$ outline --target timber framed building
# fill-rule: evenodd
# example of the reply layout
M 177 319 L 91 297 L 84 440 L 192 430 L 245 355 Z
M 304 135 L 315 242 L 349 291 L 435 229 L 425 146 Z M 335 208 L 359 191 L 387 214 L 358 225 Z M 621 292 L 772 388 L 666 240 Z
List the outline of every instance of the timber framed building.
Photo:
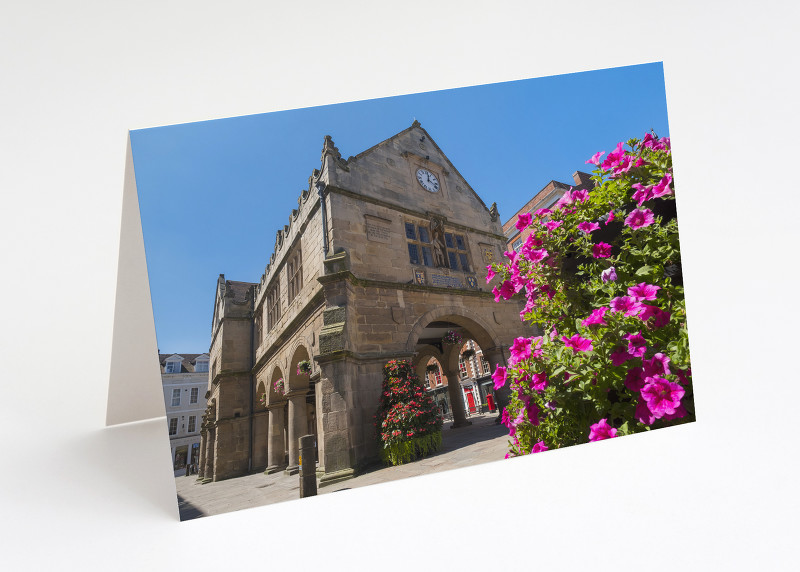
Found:
M 344 160 L 329 135 L 324 138 L 320 169 L 315 169 L 286 225 L 277 232 L 274 251 L 259 283 L 237 282 L 218 277 L 213 317 L 207 407 L 203 418 L 200 479 L 214 481 L 259 471 L 298 471 L 300 435 L 315 434 L 320 487 L 353 476 L 355 470 L 377 459 L 378 449 L 373 421 L 381 391 L 383 366 L 390 359 L 409 359 L 424 380 L 429 359 L 436 358 L 448 379 L 459 380 L 459 347 L 442 343 L 443 334 L 452 329 L 476 344 L 492 370 L 504 362 L 515 337 L 533 335 L 530 327 L 520 321 L 521 304 L 515 300 L 497 303 L 486 280 L 486 265 L 501 258 L 506 242 L 495 204 L 489 209 L 416 120 L 410 127 L 354 157 Z M 467 424 L 459 382 L 448 384 L 454 428 Z M 297 367 L 302 361 L 311 364 L 307 373 Z

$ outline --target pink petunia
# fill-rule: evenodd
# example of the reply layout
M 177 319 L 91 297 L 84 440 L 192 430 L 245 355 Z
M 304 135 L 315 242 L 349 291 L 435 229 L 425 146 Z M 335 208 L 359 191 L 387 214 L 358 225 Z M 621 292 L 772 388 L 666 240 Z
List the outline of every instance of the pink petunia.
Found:
M 610 426 L 605 418 L 590 426 L 589 441 L 593 442 L 616 437 L 617 429 Z
M 541 372 L 533 375 L 530 384 L 531 388 L 537 391 L 542 391 L 546 388 L 548 381 L 547 377 L 545 372 Z
M 625 153 L 622 142 L 619 142 L 615 150 L 608 154 L 608 155 L 601 165 L 602 170 L 607 170 L 612 168 L 616 166 L 622 159 Z
M 538 426 L 540 421 L 539 416 L 541 412 L 540 408 L 536 404 L 533 400 L 529 400 L 524 403 L 524 409 L 528 416 L 528 419 L 533 426 Z
M 630 296 L 614 297 L 610 302 L 611 310 L 613 312 L 623 312 L 625 316 L 634 316 L 640 313 L 642 309 L 642 303 Z
M 533 445 L 533 446 L 531 450 L 531 453 L 537 453 L 541 452 L 549 450 L 548 449 L 548 448 L 544 442 L 545 441 L 540 441 Z
M 492 374 L 492 378 L 494 382 L 494 386 L 495 390 L 498 390 L 504 386 L 506 382 L 507 372 L 506 368 L 502 366 L 497 366 L 496 371 Z
M 630 355 L 624 347 L 619 347 L 613 350 L 609 356 L 613 366 L 620 366 L 627 361 L 634 357 Z
M 656 418 L 650 410 L 645 400 L 640 396 L 637 402 L 637 405 L 635 410 L 634 417 L 640 422 L 646 425 L 651 425 L 655 422 Z
M 528 226 L 530 225 L 533 216 L 529 213 L 524 213 L 519 215 L 518 219 L 515 226 L 520 231 L 524 230 Z
M 628 369 L 624 382 L 626 388 L 635 393 L 639 393 L 645 384 L 645 380 L 643 376 L 643 368 L 639 367 L 636 367 Z
M 617 281 L 617 275 L 614 267 L 613 266 L 601 272 L 601 279 L 603 283 L 612 282 Z
M 604 315 L 608 309 L 607 307 L 601 307 L 592 311 L 592 312 L 587 318 L 582 321 L 582 326 L 587 327 L 593 325 L 607 325 L 604 319 Z
M 663 416 L 663 420 L 672 420 L 682 418 L 686 416 L 687 412 L 682 403 L 676 408 L 674 413 L 670 414 L 668 413 Z
M 592 246 L 592 254 L 594 258 L 607 258 L 611 256 L 612 245 L 602 242 L 599 243 Z
M 542 246 L 543 242 L 541 238 L 534 234 L 530 234 L 525 241 L 524 246 L 530 249 L 536 248 Z
M 663 327 L 669 323 L 671 317 L 671 313 L 661 309 L 656 306 L 642 304 L 642 311 L 639 315 L 639 317 L 644 323 L 653 318 L 652 325 L 653 328 L 659 328 Z
M 559 227 L 563 224 L 563 221 L 558 221 L 550 220 L 552 221 L 548 221 L 543 225 L 550 231 L 552 231 Z
M 574 202 L 583 202 L 588 200 L 589 195 L 589 191 L 582 189 L 578 189 L 580 190 L 575 190 L 571 192 L 571 197 Z
M 522 361 L 529 359 L 531 355 L 531 343 L 532 339 L 530 338 L 519 337 L 515 339 L 510 349 L 510 354 L 509 365 L 514 365 Z
M 653 198 L 656 198 L 672 194 L 672 191 L 669 185 L 672 181 L 671 175 L 666 173 L 659 183 L 652 187 L 652 194 Z
M 606 222 L 606 225 L 610 224 L 615 218 L 615 213 L 612 209 L 608 214 L 608 218 Z
M 645 186 L 640 183 L 635 184 L 631 185 L 637 191 L 633 193 L 632 198 L 637 201 L 637 206 L 641 206 L 645 202 L 653 197 L 653 186 Z
M 545 249 L 526 249 L 524 246 L 521 250 L 525 256 L 526 259 L 533 263 L 538 263 L 544 260 L 549 256 L 549 252 Z
M 605 154 L 605 151 L 601 151 L 594 154 L 590 159 L 585 162 L 585 164 L 593 164 L 597 166 L 601 165 L 599 160 L 601 156 Z
M 587 234 L 599 229 L 600 225 L 598 223 L 586 221 L 582 221 L 578 226 L 578 229 Z
M 501 297 L 506 300 L 510 299 L 514 294 L 516 292 L 514 283 L 509 280 L 505 280 L 499 288 L 495 287 L 492 291 L 494 293 L 496 302 L 499 302 L 500 298 Z
M 573 204 L 574 201 L 571 190 L 573 189 L 570 187 L 555 204 L 554 208 L 558 209 Z
M 565 346 L 571 348 L 575 352 L 584 352 L 593 350 L 592 341 L 591 339 L 582 338 L 578 333 L 569 338 L 562 336 L 561 339 Z
M 486 283 L 488 283 L 493 279 L 496 274 L 492 266 L 488 264 L 487 268 L 487 272 Z
M 630 334 L 624 337 L 628 342 L 628 353 L 634 357 L 642 357 L 646 350 L 646 339 L 639 333 L 635 334 Z
M 628 288 L 628 294 L 640 301 L 646 300 L 651 301 L 656 299 L 657 293 L 661 288 L 660 286 L 652 285 L 643 282 Z
M 549 209 L 544 208 L 542 209 L 538 209 L 535 213 L 536 216 L 541 218 L 549 215 L 553 212 Z
M 681 400 L 685 393 L 685 391 L 678 383 L 672 382 L 658 376 L 650 378 L 641 391 L 641 395 L 646 402 L 648 407 L 656 418 L 661 418 L 667 414 L 671 415 L 676 413 L 677 408 L 681 405 Z
M 648 378 L 656 376 L 663 376 L 670 375 L 669 363 L 671 361 L 669 357 L 662 353 L 656 353 L 651 359 L 642 359 L 643 369 L 643 377 Z
M 631 212 L 625 220 L 624 224 L 635 230 L 649 226 L 654 223 L 654 215 L 650 209 L 645 208 L 644 210 L 636 209 Z

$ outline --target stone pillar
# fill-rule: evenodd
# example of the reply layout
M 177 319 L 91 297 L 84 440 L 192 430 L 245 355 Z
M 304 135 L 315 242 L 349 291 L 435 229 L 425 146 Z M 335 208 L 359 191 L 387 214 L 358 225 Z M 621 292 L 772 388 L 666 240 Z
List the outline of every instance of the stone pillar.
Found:
M 307 433 L 306 400 L 305 396 L 306 390 L 295 390 L 286 395 L 289 402 L 288 445 L 289 457 L 288 466 L 284 472 L 288 475 L 292 475 L 299 472 L 299 463 L 300 451 L 299 438 Z
M 216 431 L 211 427 L 207 432 L 206 449 L 204 471 L 203 483 L 207 483 L 213 480 L 214 441 L 216 436 Z
M 301 451 L 300 486 L 300 497 L 316 496 L 317 492 L 317 487 L 315 465 L 315 442 L 316 440 L 314 435 L 305 435 L 299 438 Z
M 279 471 L 284 468 L 285 451 L 284 432 L 284 401 L 268 406 L 269 416 L 267 445 L 268 465 L 265 474 L 271 474 Z
M 261 411 L 254 413 L 253 424 L 253 438 L 252 461 L 252 467 L 254 471 L 260 470 L 266 468 L 268 464 L 267 454 L 268 446 L 267 440 L 268 438 L 268 413 Z
M 458 372 L 447 369 L 445 369 L 444 373 L 448 380 L 448 392 L 450 399 L 454 422 L 450 429 L 471 425 L 472 423 L 466 419 L 466 413 L 464 403 L 464 397 L 459 380 Z
M 205 456 L 206 446 L 208 438 L 208 433 L 206 429 L 201 429 L 200 453 L 197 466 L 197 480 L 202 481 L 204 476 L 205 468 Z

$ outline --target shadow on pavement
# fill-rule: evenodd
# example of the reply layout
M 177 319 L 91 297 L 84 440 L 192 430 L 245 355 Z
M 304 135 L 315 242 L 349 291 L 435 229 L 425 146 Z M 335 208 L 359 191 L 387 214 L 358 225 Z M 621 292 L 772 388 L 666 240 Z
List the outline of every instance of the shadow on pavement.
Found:
M 181 521 L 190 520 L 202 517 L 207 515 L 203 511 L 196 507 L 179 494 L 177 496 L 180 518 Z

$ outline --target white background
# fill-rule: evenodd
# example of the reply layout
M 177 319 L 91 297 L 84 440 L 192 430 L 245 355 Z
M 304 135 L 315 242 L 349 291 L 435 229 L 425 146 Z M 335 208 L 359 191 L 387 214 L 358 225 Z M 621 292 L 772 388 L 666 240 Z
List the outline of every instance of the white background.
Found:
M 104 570 L 227 569 L 244 565 L 267 569 L 514 569 L 547 570 L 790 569 L 798 526 L 795 295 L 798 130 L 796 37 L 799 9 L 790 2 L 430 2 L 226 2 L 142 0 L 135 2 L 8 2 L 0 12 L 0 168 L 3 320 L 0 329 L 3 440 L 0 450 L 0 559 L 8 570 Z M 693 425 L 385 485 L 179 524 L 164 420 L 104 429 L 127 131 L 138 128 L 663 60 L 676 176 L 698 421 Z

